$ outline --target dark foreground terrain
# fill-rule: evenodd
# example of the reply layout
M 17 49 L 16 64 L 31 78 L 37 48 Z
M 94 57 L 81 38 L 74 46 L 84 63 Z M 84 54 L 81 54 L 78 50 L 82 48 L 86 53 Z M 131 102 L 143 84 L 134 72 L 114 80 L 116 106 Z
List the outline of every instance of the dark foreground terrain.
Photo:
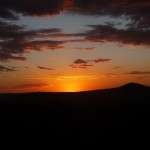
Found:
M 66 138 L 71 139 L 73 138 L 87 140 L 98 139 L 102 137 L 126 137 L 149 136 L 150 132 L 150 87 L 132 83 L 120 87 L 106 90 L 100 90 L 87 92 L 71 93 L 36 93 L 14 94 L 0 94 L 0 124 L 1 134 L 6 134 L 8 135 L 12 133 L 18 134 L 24 136 L 24 135 L 33 136 L 47 136 L 55 139 L 64 139 Z

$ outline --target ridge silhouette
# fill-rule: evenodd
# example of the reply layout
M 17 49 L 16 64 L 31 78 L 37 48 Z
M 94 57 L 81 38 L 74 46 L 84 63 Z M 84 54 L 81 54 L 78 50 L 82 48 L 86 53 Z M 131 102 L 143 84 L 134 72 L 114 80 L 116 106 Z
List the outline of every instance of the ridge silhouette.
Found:
M 119 87 L 119 88 L 126 89 L 130 89 L 128 90 L 132 89 L 136 89 L 134 90 L 140 89 L 138 90 L 142 89 L 146 89 L 150 88 L 150 87 L 140 84 L 131 82 L 132 83 L 129 83 Z
M 19 137 L 32 135 L 33 136 L 46 136 L 50 137 L 54 139 L 76 139 L 87 140 L 98 139 L 101 137 L 126 137 L 131 136 L 135 137 L 140 136 L 148 136 L 150 133 L 150 124 L 149 120 L 150 112 L 150 87 L 145 86 L 135 83 L 129 83 L 117 88 L 93 91 L 72 93 L 45 93 L 41 92 L 33 93 L 7 94 L 0 94 L 0 120 L 1 134 L 2 136 L 2 131 L 8 135 L 13 132 L 14 135 L 19 134 Z

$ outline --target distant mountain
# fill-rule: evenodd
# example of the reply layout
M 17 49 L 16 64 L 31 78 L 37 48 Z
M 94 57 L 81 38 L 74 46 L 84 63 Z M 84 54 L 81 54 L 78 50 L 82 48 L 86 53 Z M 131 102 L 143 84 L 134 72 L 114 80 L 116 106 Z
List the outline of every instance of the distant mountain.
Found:
M 127 92 L 131 93 L 129 92 L 137 93 L 137 91 L 145 92 L 150 91 L 150 86 L 146 86 L 141 84 L 130 82 L 132 83 L 128 83 L 124 85 L 114 88 L 106 89 L 102 89 L 87 91 L 84 92 L 88 93 L 92 93 L 90 92 L 95 93 L 103 93 L 104 92 L 108 93 L 112 92 L 110 93 L 115 92 Z
M 128 91 L 132 90 L 130 91 L 136 90 L 134 91 L 139 90 L 137 91 L 143 90 L 141 91 L 146 90 L 150 90 L 150 87 L 149 86 L 141 85 L 143 84 L 133 83 L 129 83 L 127 84 L 126 84 L 122 86 L 118 87 L 119 89 L 124 90 L 130 90 Z

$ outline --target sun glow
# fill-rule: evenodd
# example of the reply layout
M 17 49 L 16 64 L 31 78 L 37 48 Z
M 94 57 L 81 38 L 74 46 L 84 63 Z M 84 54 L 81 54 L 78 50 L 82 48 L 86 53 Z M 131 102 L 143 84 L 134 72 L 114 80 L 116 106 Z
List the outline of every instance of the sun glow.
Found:
M 91 88 L 89 87 L 92 87 L 92 89 L 95 89 L 94 85 L 93 87 L 94 80 L 95 82 L 95 77 L 88 75 L 70 75 L 66 76 L 59 76 L 56 78 L 58 86 L 55 88 L 55 91 L 66 92 L 77 92 L 91 90 Z
M 77 92 L 78 91 L 76 85 L 72 83 L 73 84 L 65 84 L 63 88 L 63 91 L 66 92 Z

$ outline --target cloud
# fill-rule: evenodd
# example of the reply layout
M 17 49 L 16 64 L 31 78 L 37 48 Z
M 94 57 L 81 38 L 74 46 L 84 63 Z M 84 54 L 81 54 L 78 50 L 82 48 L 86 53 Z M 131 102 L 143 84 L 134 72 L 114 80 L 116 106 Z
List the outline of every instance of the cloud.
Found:
M 59 46 L 64 43 L 60 41 L 43 40 L 40 41 L 40 40 L 37 41 L 33 41 L 26 43 L 25 48 L 29 50 L 42 51 L 44 47 L 45 48 L 50 49 L 50 50 L 54 50 L 59 48 L 63 48 L 63 46 Z
M 23 84 L 15 86 L 14 88 L 24 88 L 22 89 L 27 88 L 37 88 L 49 86 L 48 84 L 44 84 L 38 83 L 40 84 Z
M 19 60 L 24 61 L 27 59 L 24 57 L 19 56 L 20 54 L 19 52 L 17 56 L 13 56 L 13 54 L 6 54 L 9 52 L 6 51 L 4 52 L 0 52 L 0 61 L 5 61 L 3 62 L 10 60 Z
M 25 57 L 20 56 L 23 51 L 21 44 L 21 43 L 18 42 L 23 38 L 23 32 L 20 31 L 24 28 L 21 26 L 20 26 L 0 21 L 0 61 L 4 61 L 8 59 L 21 60 L 25 60 Z
M 75 64 L 82 64 L 86 66 L 88 66 L 89 64 L 86 63 L 92 62 L 96 63 L 103 62 L 111 61 L 111 59 L 105 58 L 100 58 L 98 59 L 92 60 L 88 60 L 78 59 L 73 62 Z M 92 65 L 90 65 L 90 66 L 91 66 Z
M 50 71 L 51 70 L 56 70 L 54 68 L 50 68 L 39 66 L 37 66 L 37 68 Z
M 74 69 L 87 69 L 89 67 L 94 66 L 89 64 L 85 64 L 75 65 L 73 64 L 69 66 Z
M 91 63 L 95 63 L 93 64 L 97 63 L 110 61 L 112 59 L 107 59 L 103 58 L 105 59 L 99 58 L 101 59 L 89 60 L 77 59 L 73 62 L 74 63 L 69 66 L 72 68 L 85 69 L 89 67 L 95 66 L 92 64 L 88 64 Z
M 13 68 L 7 67 L 0 65 L 0 72 L 6 72 L 17 71 L 17 70 Z
M 80 66 L 76 65 L 70 65 L 71 68 L 76 69 L 86 69 L 88 67 L 84 66 L 78 65 Z
M 18 20 L 19 18 L 19 16 L 10 10 L 9 10 L 6 8 L 2 8 L 0 4 L 0 18 L 12 20 Z M 0 3 L 1 5 L 1 1 Z
M 50 29 L 41 29 L 36 31 L 39 33 L 45 34 L 44 33 L 48 34 L 53 33 L 57 33 L 61 32 L 61 30 L 57 28 L 54 28 Z
M 92 61 L 96 63 L 102 62 L 106 62 L 112 60 L 110 59 L 97 59 L 95 60 Z
M 84 37 L 85 35 L 84 31 L 82 34 L 82 32 L 80 33 L 61 33 L 61 31 L 60 29 L 60 33 L 58 33 L 47 35 L 47 37 L 54 38 L 61 38 L 74 37 Z
M 75 49 L 80 50 L 92 50 L 96 47 L 87 47 L 83 48 L 79 47 L 75 47 Z
M 88 62 L 82 59 L 78 59 L 73 62 L 75 64 L 79 64 L 88 63 Z
M 73 2 L 73 6 L 71 10 L 74 13 L 78 13 L 84 15 L 96 15 L 107 16 L 105 15 L 112 17 L 123 17 L 128 19 L 129 18 L 133 21 L 132 26 L 138 25 L 138 23 L 140 19 L 145 20 L 149 19 L 150 9 L 150 1 L 148 0 L 142 0 L 144 1 L 136 0 L 132 1 L 126 0 L 118 0 L 120 1 L 112 0 L 74 0 Z M 149 28 L 150 26 L 150 25 L 148 26 Z M 148 21 L 147 23 L 149 24 Z
M 94 65 L 88 64 L 82 64 L 79 66 L 88 67 L 89 67 Z
M 87 60 L 87 62 L 90 62 L 99 63 L 102 62 L 100 63 L 104 62 L 111 61 L 111 59 L 103 58 L 98 58 L 100 59 L 91 60 Z
M 146 0 L 141 1 L 137 0 L 132 1 L 122 0 L 118 1 L 114 0 L 67 0 L 32 0 L 28 1 L 8 0 L 1 0 L 0 3 L 0 61 L 4 61 L 17 60 L 24 61 L 26 60 L 25 53 L 35 50 L 36 51 L 41 51 L 44 49 L 57 50 L 55 49 L 63 48 L 63 44 L 69 42 L 89 41 L 94 42 L 116 42 L 120 44 L 130 44 L 135 45 L 150 46 L 150 21 L 149 17 L 150 11 L 150 1 Z M 87 15 L 94 15 L 114 17 L 114 18 L 119 17 L 130 20 L 126 25 L 126 28 L 123 29 L 117 28 L 115 22 L 106 22 L 105 25 L 87 25 L 92 29 L 79 33 L 69 33 L 71 34 L 62 33 L 60 29 L 56 28 L 35 30 L 27 30 L 24 26 L 16 25 L 5 20 L 5 19 L 14 20 L 19 19 L 20 15 L 21 14 L 25 16 L 36 16 L 41 17 L 54 15 L 59 14 L 63 11 L 69 13 Z M 64 40 L 60 41 L 56 40 L 53 38 L 61 38 L 79 37 L 83 39 Z M 90 50 L 95 49 L 92 47 L 88 47 L 83 50 Z M 52 40 L 44 40 L 47 38 L 52 38 Z M 83 48 L 75 48 L 80 50 Z M 125 22 L 123 20 L 123 25 Z
M 150 46 L 150 21 L 149 17 L 150 11 L 150 1 L 146 0 L 142 1 L 136 0 L 132 1 L 122 0 L 118 1 L 114 0 L 106 0 L 108 1 L 102 0 L 81 0 L 83 1 L 78 0 L 74 0 L 72 6 L 73 7 L 69 10 L 73 13 L 78 13 L 84 15 L 89 15 L 108 16 L 112 18 L 114 17 L 114 18 L 118 17 L 123 19 L 119 24 L 124 26 L 126 20 L 127 22 L 125 26 L 127 27 L 123 29 L 120 29 L 116 28 L 117 24 L 113 22 L 108 22 L 107 21 L 105 25 L 89 25 L 93 29 L 88 31 L 87 32 L 85 36 L 87 41 L 98 42 L 118 42 L 124 44 L 129 44 L 146 46 Z
M 124 74 L 135 75 L 150 75 L 150 71 L 132 71 L 130 72 Z
M 125 73 L 125 75 L 130 75 L 135 77 L 136 78 L 141 80 L 149 77 L 150 75 L 150 71 L 133 71 Z
M 14 12 L 18 13 L 22 13 L 23 15 L 36 16 L 42 16 L 58 14 L 63 11 L 69 11 L 73 13 L 78 13 L 84 15 L 108 15 L 115 16 L 129 15 L 134 17 L 135 16 L 148 16 L 149 9 L 150 3 L 148 0 L 142 0 L 144 1 L 136 0 L 132 1 L 122 0 L 118 1 L 114 0 L 67 0 L 35 0 L 26 1 L 10 0 L 1 0 L 0 3 L 1 17 L 6 18 L 10 18 L 15 16 Z
M 21 13 L 22 15 L 29 16 L 40 16 L 53 15 L 58 14 L 63 10 L 63 6 L 64 0 L 35 0 L 26 1 L 12 0 L 1 0 L 0 3 L 0 7 L 1 13 L 0 17 L 2 18 L 9 19 L 13 19 L 17 18 L 14 13 Z
M 18 60 L 25 61 L 27 57 L 23 56 L 25 53 L 29 53 L 31 51 L 41 51 L 44 49 L 54 50 L 58 49 L 63 48 L 63 44 L 70 42 L 83 42 L 83 40 L 79 39 L 72 40 L 70 39 L 62 40 L 58 41 L 57 37 L 58 38 L 63 37 L 61 38 L 80 37 L 84 37 L 84 34 L 86 33 L 80 33 L 66 34 L 61 32 L 61 29 L 57 28 L 53 28 L 34 30 L 27 30 L 26 26 L 16 25 L 12 23 L 4 21 L 0 21 L 0 61 L 7 61 Z M 51 38 L 52 40 L 49 39 Z M 53 39 L 55 39 L 56 37 L 56 40 Z
M 88 63 L 88 61 L 82 59 L 78 59 L 74 61 L 72 65 L 70 65 L 71 68 L 78 69 L 85 69 L 91 66 L 94 66 L 86 63 Z
M 146 46 L 150 46 L 150 30 L 138 30 L 134 28 L 120 29 L 118 29 L 112 26 L 104 25 L 87 25 L 93 29 L 87 31 L 86 34 L 85 39 L 89 41 L 96 42 L 116 42 L 124 44 L 141 45 Z
M 110 16 L 115 18 L 120 17 L 129 19 L 133 22 L 129 25 L 135 26 L 139 28 L 150 28 L 149 20 L 150 8 L 150 1 L 148 0 L 141 0 L 143 1 L 137 0 L 132 1 L 126 0 L 118 0 L 120 1 L 112 0 L 43 0 L 32 0 L 28 1 L 10 0 L 1 0 L 0 3 L 0 17 L 6 19 L 19 19 L 19 15 L 17 14 L 21 14 L 25 16 L 35 16 L 42 17 L 54 15 L 59 14 L 64 11 L 65 12 L 74 14 L 87 15 Z
M 45 40 L 46 37 L 51 35 L 52 34 L 56 33 L 61 32 L 61 30 L 57 28 L 46 29 L 32 30 L 24 30 L 27 29 L 23 26 L 21 26 L 17 25 L 2 21 L 0 21 L 0 61 L 19 60 L 24 61 L 27 59 L 23 56 L 22 56 L 24 53 L 32 51 L 41 51 L 45 48 L 52 50 L 54 50 L 58 48 L 62 48 L 63 41 Z M 39 37 L 40 39 L 40 40 L 38 39 Z M 42 41 L 41 39 L 42 37 Z

